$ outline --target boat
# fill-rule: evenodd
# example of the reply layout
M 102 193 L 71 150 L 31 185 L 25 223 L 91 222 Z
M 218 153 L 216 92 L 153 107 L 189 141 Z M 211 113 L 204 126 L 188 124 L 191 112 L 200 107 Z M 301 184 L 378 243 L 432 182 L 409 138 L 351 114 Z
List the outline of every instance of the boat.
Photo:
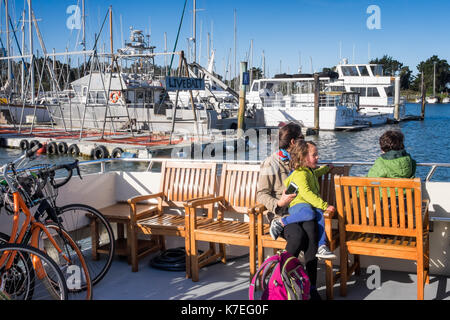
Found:
M 429 104 L 435 104 L 439 103 L 439 98 L 435 96 L 430 96 L 432 97 L 426 97 L 426 102 Z
M 385 76 L 383 72 L 383 66 L 378 64 L 349 64 L 346 58 L 335 67 L 339 77 L 336 81 L 328 85 L 331 91 L 356 92 L 360 94 L 360 100 L 359 111 L 367 117 L 372 117 L 373 124 L 382 124 L 390 121 L 394 121 L 395 95 L 395 78 L 390 76 Z M 404 99 L 399 99 L 399 118 L 405 117 L 405 106 Z
M 264 114 L 264 122 L 266 126 L 273 126 L 277 127 L 282 123 L 292 121 L 299 121 L 305 128 L 315 128 L 314 113 L 314 77 L 310 74 L 306 74 L 288 75 L 285 74 L 281 75 L 277 75 L 273 78 L 255 79 L 246 97 L 248 106 L 256 110 L 262 110 Z M 327 93 L 323 92 L 326 84 L 330 83 L 332 78 L 328 75 L 322 75 L 319 79 L 320 86 L 322 91 L 319 98 L 319 126 L 321 130 L 336 130 L 341 127 L 346 127 L 354 125 L 358 106 L 358 100 L 356 94 L 345 94 L 333 92 Z
M 448 97 L 443 98 L 441 103 L 446 104 L 450 103 L 450 97 L 446 96 Z
M 103 280 L 94 289 L 94 298 L 101 300 L 126 300 L 130 299 L 143 300 L 248 300 L 249 272 L 247 250 L 231 245 L 227 247 L 227 264 L 218 263 L 202 268 L 200 282 L 195 283 L 185 277 L 185 271 L 176 272 L 154 269 L 149 266 L 149 262 L 155 255 L 139 260 L 139 272 L 133 274 L 126 259 L 115 259 L 110 270 Z M 61 205 L 72 203 L 84 203 L 100 209 L 127 199 L 140 193 L 157 193 L 159 189 L 160 173 L 158 169 L 160 163 L 169 159 L 114 159 L 81 162 L 82 171 L 90 166 L 112 162 L 126 164 L 123 168 L 136 168 L 133 164 L 145 162 L 144 170 L 129 169 L 124 171 L 104 171 L 106 166 L 102 165 L 102 171 L 83 175 L 83 179 L 74 178 L 60 190 Z M 417 165 L 430 168 L 430 174 L 423 183 L 423 191 L 430 199 L 429 207 L 433 230 L 430 234 L 430 284 L 425 285 L 425 300 L 449 299 L 445 286 L 450 278 L 450 259 L 447 253 L 449 244 L 448 227 L 450 220 L 450 200 L 448 196 L 450 189 L 450 182 L 434 182 L 430 181 L 435 168 L 450 168 L 450 164 L 422 164 Z M 335 285 L 335 299 L 366 299 L 383 300 L 392 299 L 415 300 L 417 287 L 415 279 L 415 264 L 407 261 L 363 256 L 362 265 L 362 273 L 358 281 L 349 283 L 349 293 L 347 297 L 339 296 L 339 285 Z M 381 269 L 381 281 L 378 288 L 368 289 L 366 279 L 372 275 L 367 267 L 378 265 Z M 325 264 L 320 260 L 318 274 L 318 292 L 325 298 Z M 184 239 L 175 237 L 167 237 L 167 248 L 175 248 L 184 246 Z M 8 232 L 11 217 L 0 214 L 0 232 Z M 336 165 L 350 164 L 353 168 L 372 164 L 357 162 L 335 162 Z M 239 214 L 234 219 L 243 219 Z M 339 268 L 336 260 L 334 268 Z M 172 161 L 187 161 L 170 159 Z
M 117 65 L 102 69 L 96 57 L 92 57 L 93 61 L 92 67 L 97 63 L 98 69 L 93 69 L 85 76 L 71 83 L 71 94 L 61 101 L 61 107 L 54 105 L 50 108 L 51 116 L 59 127 L 104 130 L 111 132 L 130 131 L 140 131 L 208 134 L 214 130 L 237 129 L 237 112 L 231 113 L 225 105 L 215 104 L 210 101 L 201 101 L 195 100 L 193 105 L 191 100 L 179 100 L 180 95 L 170 94 L 166 89 L 165 77 L 155 74 L 154 57 L 159 54 L 154 51 L 155 47 L 146 42 L 143 32 L 139 30 L 131 29 L 130 41 L 126 43 L 126 47 L 118 50 L 117 59 L 134 67 L 127 68 Z M 255 113 L 247 116 L 246 123 L 249 127 L 260 126 L 260 117 Z

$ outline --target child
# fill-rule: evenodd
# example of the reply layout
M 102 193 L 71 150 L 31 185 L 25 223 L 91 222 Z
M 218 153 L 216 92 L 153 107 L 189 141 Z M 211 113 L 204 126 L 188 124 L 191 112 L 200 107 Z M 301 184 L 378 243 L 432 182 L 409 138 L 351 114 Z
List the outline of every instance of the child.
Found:
M 324 210 L 334 212 L 335 208 L 324 201 L 320 196 L 320 186 L 317 178 L 329 172 L 330 166 L 325 166 L 317 168 L 318 159 L 319 159 L 316 145 L 312 142 L 303 141 L 297 141 L 290 152 L 291 158 L 290 166 L 293 171 L 284 183 L 287 188 L 293 181 L 298 187 L 298 191 L 297 195 L 289 205 L 289 215 L 283 218 L 277 218 L 272 220 L 270 228 L 271 238 L 276 239 L 283 232 L 284 226 L 288 224 L 306 221 L 317 220 L 319 227 L 319 245 L 317 257 L 327 259 L 335 259 L 336 257 L 329 249 L 326 243 L 326 238 L 323 213 Z
M 401 131 L 395 130 L 388 130 L 380 137 L 379 142 L 382 154 L 375 162 L 368 172 L 368 177 L 393 178 L 414 178 L 416 169 L 416 161 L 405 151 L 404 142 L 404 136 Z

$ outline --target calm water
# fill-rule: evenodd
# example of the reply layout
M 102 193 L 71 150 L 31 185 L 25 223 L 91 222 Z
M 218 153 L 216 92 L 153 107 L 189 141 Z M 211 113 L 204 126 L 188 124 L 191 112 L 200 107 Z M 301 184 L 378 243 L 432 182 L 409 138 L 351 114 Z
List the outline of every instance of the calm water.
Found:
M 306 140 L 311 140 L 318 144 L 320 161 L 330 161 L 373 162 L 380 154 L 378 140 L 382 133 L 389 129 L 401 129 L 405 136 L 406 149 L 418 163 L 450 163 L 450 149 L 448 145 L 450 141 L 450 105 L 442 105 L 426 105 L 425 121 L 411 121 L 393 125 L 387 125 L 370 128 L 355 132 L 320 132 L 318 136 L 308 136 Z M 108 170 L 145 170 L 147 165 L 127 163 L 108 165 Z M 20 150 L 6 149 L 0 149 L 0 165 L 21 155 Z M 67 162 L 74 161 L 69 157 L 51 157 L 41 156 L 33 163 L 44 163 Z M 436 170 L 433 181 L 450 181 L 450 168 L 441 168 Z M 420 115 L 420 104 L 407 104 L 406 108 L 407 114 Z M 354 167 L 351 173 L 355 175 L 365 175 L 370 167 Z M 84 174 L 99 171 L 100 165 L 86 167 L 81 170 Z M 417 176 L 425 178 L 430 168 L 418 167 Z

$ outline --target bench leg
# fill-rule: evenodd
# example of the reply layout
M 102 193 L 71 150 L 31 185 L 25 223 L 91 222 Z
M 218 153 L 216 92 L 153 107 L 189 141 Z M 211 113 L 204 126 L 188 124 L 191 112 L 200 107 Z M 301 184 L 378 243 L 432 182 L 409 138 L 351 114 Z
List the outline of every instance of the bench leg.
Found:
M 94 261 L 98 260 L 99 255 L 98 252 L 99 239 L 98 228 L 98 224 L 96 218 L 92 218 L 94 219 L 91 219 L 90 227 L 91 231 L 91 236 L 92 254 L 92 258 Z
M 345 247 L 341 245 L 340 248 L 340 295 L 342 296 L 346 296 L 346 292 L 348 273 L 348 252 Z
M 130 245 L 129 244 L 129 249 L 131 257 L 132 272 L 138 272 L 138 247 L 136 230 L 134 230 L 134 226 L 130 223 L 129 225 L 128 223 L 128 237 Z
M 189 235 L 186 235 L 185 238 L 185 243 L 186 261 L 186 278 L 191 278 L 191 266 L 190 247 L 190 240 Z
M 327 300 L 333 300 L 333 292 L 334 282 L 333 269 L 333 265 L 331 260 L 327 259 L 326 261 L 325 259 L 326 271 L 325 269 L 326 277 L 326 294 Z
M 195 239 L 195 237 L 191 235 L 190 240 L 191 241 L 190 248 L 190 254 L 191 264 L 190 262 L 191 270 L 191 278 L 193 282 L 198 282 L 199 280 L 199 263 L 197 253 L 197 245 Z
M 424 298 L 424 259 L 423 255 L 419 255 L 419 256 L 417 260 L 417 299 L 419 300 L 423 300 Z
M 222 257 L 221 262 L 225 264 L 226 264 L 226 253 L 225 244 L 220 243 L 219 246 L 219 250 L 220 254 Z

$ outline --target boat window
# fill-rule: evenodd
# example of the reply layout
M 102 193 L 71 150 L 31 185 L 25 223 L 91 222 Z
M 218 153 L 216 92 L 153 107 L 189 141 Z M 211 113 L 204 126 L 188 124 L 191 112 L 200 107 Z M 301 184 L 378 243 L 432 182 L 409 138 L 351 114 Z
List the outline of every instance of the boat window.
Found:
M 127 102 L 130 103 L 134 103 L 135 101 L 134 102 L 135 96 L 135 92 L 133 91 L 128 91 L 128 97 Z
M 137 102 L 143 102 L 144 98 L 144 92 L 142 91 L 137 91 L 137 96 L 136 94 L 137 100 Z
M 101 104 L 105 104 L 106 102 L 105 92 L 104 91 L 101 91 L 97 92 L 97 103 Z
M 346 91 L 344 86 L 332 86 L 330 87 L 331 91 L 344 92 Z
M 254 82 L 253 87 L 252 85 L 252 90 L 250 91 L 257 91 L 255 92 L 259 91 L 259 83 L 258 82 Z
M 264 88 L 270 90 L 273 88 L 274 84 L 275 83 L 264 83 Z
M 392 86 L 388 87 L 386 87 L 384 88 L 386 93 L 387 97 L 393 97 L 394 95 L 394 90 Z
M 357 70 L 356 66 L 343 66 L 342 69 L 344 76 L 357 76 L 359 75 Z
M 86 96 L 87 92 L 87 87 L 83 87 L 82 91 L 82 95 L 85 96 Z
M 371 69 L 374 76 L 382 76 L 383 74 L 383 69 L 381 65 L 377 65 L 375 66 L 371 66 Z
M 145 94 L 145 102 L 148 103 L 152 103 L 153 101 L 153 92 L 151 91 L 146 91 Z
M 96 92 L 92 92 L 92 91 L 88 93 L 88 103 L 95 103 L 96 101 Z
M 366 88 L 364 87 L 352 87 L 349 89 L 353 92 L 356 92 L 360 94 L 360 96 L 365 97 L 366 95 Z
M 369 76 L 369 73 L 366 67 L 367 66 L 358 66 L 358 68 L 360 72 L 361 76 Z
M 370 97 L 380 97 L 380 95 L 377 88 L 375 87 L 368 87 L 367 90 L 367 96 Z

